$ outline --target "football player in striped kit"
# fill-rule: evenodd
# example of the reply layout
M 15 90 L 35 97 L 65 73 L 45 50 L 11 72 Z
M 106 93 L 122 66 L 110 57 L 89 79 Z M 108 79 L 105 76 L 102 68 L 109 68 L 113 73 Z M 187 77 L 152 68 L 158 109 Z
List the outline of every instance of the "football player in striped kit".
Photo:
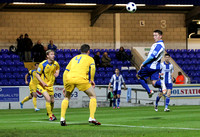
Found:
M 169 108 L 168 110 L 168 105 L 170 101 L 171 90 L 172 90 L 173 85 L 173 81 L 172 81 L 174 69 L 173 64 L 170 63 L 170 56 L 169 54 L 165 54 L 165 60 L 162 64 L 161 62 L 161 71 L 160 76 L 162 80 L 165 83 L 167 91 L 166 94 L 165 107 L 164 111 L 167 112 L 171 111 L 170 110 Z M 156 111 L 158 111 L 158 103 L 160 99 L 163 95 L 165 93 L 161 92 L 160 92 L 156 99 L 155 110 Z
M 113 98 L 114 96 L 113 103 L 113 108 L 116 108 L 116 98 L 117 100 L 117 108 L 121 108 L 119 106 L 120 102 L 121 88 L 122 83 L 123 83 L 125 90 L 126 88 L 125 82 L 121 74 L 120 73 L 119 69 L 117 67 L 115 70 L 115 74 L 111 77 L 110 82 L 108 88 L 109 91 L 112 83 L 113 83 L 113 96 L 114 94 Z
M 147 59 L 141 64 L 140 69 L 136 75 L 140 82 L 143 87 L 144 88 L 145 88 L 149 96 L 150 99 L 154 93 L 154 91 L 150 89 L 147 83 L 146 79 L 149 77 L 152 82 L 152 85 L 157 88 L 162 88 L 162 92 L 165 93 L 166 93 L 166 88 L 164 83 L 159 79 L 159 75 L 161 63 L 161 60 L 164 54 L 165 50 L 164 41 L 163 43 L 162 36 L 163 34 L 161 30 L 155 30 L 153 33 L 153 37 L 155 41 L 155 42 L 152 46 L 149 52 Z

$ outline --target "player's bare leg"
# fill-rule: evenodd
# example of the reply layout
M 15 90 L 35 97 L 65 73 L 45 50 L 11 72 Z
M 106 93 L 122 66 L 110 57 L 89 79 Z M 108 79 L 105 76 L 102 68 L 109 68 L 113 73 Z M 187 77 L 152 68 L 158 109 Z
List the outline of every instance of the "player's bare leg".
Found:
M 83 91 L 87 94 L 90 99 L 89 107 L 90 111 L 90 114 L 89 123 L 91 123 L 95 125 L 101 125 L 101 123 L 96 120 L 94 116 L 94 115 L 96 111 L 97 103 L 96 99 L 96 95 L 94 91 L 94 89 L 91 85 L 91 87 L 85 91 Z
M 44 98 L 45 96 L 46 103 L 46 107 L 49 118 L 50 121 L 54 121 L 55 119 L 56 118 L 52 117 L 51 104 L 50 106 L 51 100 L 51 99 L 47 91 L 46 91 L 44 92 L 43 93 Z
M 54 95 L 50 95 L 50 100 L 51 104 L 50 102 L 51 107 L 52 115 L 55 119 L 56 121 L 57 119 L 53 113 L 54 103 Z
M 158 103 L 160 100 L 160 99 L 163 95 L 163 93 L 161 91 L 156 98 L 155 109 L 156 113 L 158 110 Z
M 66 111 L 68 107 L 69 102 L 72 92 L 68 92 L 64 90 L 63 89 L 63 93 L 65 97 L 62 102 L 61 107 L 61 117 L 60 122 L 61 126 L 67 126 L 65 118 Z
M 166 101 L 164 102 L 166 102 L 164 111 L 167 112 L 171 111 L 169 110 L 171 109 L 168 109 L 168 107 L 170 100 L 171 93 L 171 89 L 168 89 L 167 92 Z
M 37 96 L 36 92 L 33 92 L 32 94 L 33 98 L 33 102 L 34 108 L 36 112 L 40 110 L 40 109 L 37 108 Z
M 20 103 L 21 109 L 23 109 L 23 104 L 29 100 L 33 98 L 32 97 L 33 95 L 31 93 L 30 95 L 24 98 Z
M 113 97 L 113 107 L 115 110 L 116 106 L 116 100 L 117 96 L 115 94 Z
M 119 108 L 120 100 L 120 96 L 121 95 L 117 94 L 117 107 L 119 110 L 120 106 Z

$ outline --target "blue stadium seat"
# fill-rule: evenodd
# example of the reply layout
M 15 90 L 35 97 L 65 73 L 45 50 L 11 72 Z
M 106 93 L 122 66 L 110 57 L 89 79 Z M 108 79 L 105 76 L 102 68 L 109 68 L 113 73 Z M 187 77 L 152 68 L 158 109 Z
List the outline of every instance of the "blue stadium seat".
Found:
M 104 79 L 105 83 L 104 85 L 108 85 L 110 81 L 110 78 L 106 78 Z
M 100 52 L 100 49 L 95 49 L 92 51 L 96 54 L 98 52 Z
M 2 68 L 3 73 L 7 73 L 6 72 L 8 73 L 11 72 L 10 68 L 8 67 L 2 67 Z
M 123 65 L 123 62 L 122 61 L 118 61 L 117 60 L 116 65 L 121 66 Z
M 106 72 L 113 72 L 114 71 L 113 68 L 109 67 L 106 67 Z
M 183 59 L 179 59 L 175 62 L 179 65 L 183 65 L 184 63 Z
M 95 56 L 93 55 L 95 54 L 91 53 L 88 55 L 93 58 Z
M 0 60 L 0 66 L 5 66 L 7 64 L 2 60 Z
M 0 79 L 5 79 L 5 77 L 4 73 L 1 72 L 0 75 Z
M 71 53 L 75 53 L 79 54 L 79 50 L 77 49 L 71 49 Z
M 25 86 L 26 85 L 24 79 L 18 79 L 19 85 L 21 86 Z
M 78 55 L 79 54 L 75 52 L 73 53 L 72 54 L 73 57 Z
M 192 58 L 197 58 L 196 54 L 193 52 L 191 53 L 189 53 L 189 58 L 194 59 Z
M 111 59 L 112 59 L 116 58 L 116 54 L 114 53 L 110 53 L 109 55 Z
M 4 60 L 11 59 L 11 56 L 6 54 L 2 54 L 3 61 Z
M 71 59 L 73 57 L 70 53 L 66 53 L 68 54 L 65 54 L 65 58 L 67 59 Z
M 17 55 L 11 55 L 11 59 L 14 61 L 15 60 L 20 60 L 20 57 Z
M 90 49 L 90 53 L 93 54 L 94 54 L 94 53 L 93 49 Z
M 103 53 L 109 51 L 106 49 L 101 49 L 100 52 L 102 55 Z
M 107 72 L 104 76 L 104 78 L 111 78 L 112 76 L 112 74 L 108 73 Z
M 63 61 L 65 59 L 64 55 L 59 53 L 58 55 L 57 53 L 57 59 L 60 60 L 62 59 Z
M 8 49 L 1 49 L 1 53 L 4 54 L 8 54 L 9 53 Z
M 15 79 L 10 79 L 9 82 L 11 85 L 16 86 L 17 86 L 21 84 Z
M 182 56 L 183 59 L 185 59 L 189 58 L 189 55 L 187 53 L 183 53 Z
M 101 72 L 106 70 L 105 69 L 104 67 L 100 67 L 96 69 L 98 70 L 97 71 Z
M 57 49 L 56 52 L 58 54 L 63 54 L 63 50 L 61 49 Z
M 105 74 L 101 73 L 99 73 L 99 78 L 103 78 Z
M 108 49 L 108 53 L 114 53 L 115 55 L 115 49 Z
M 2 86 L 10 86 L 10 84 L 8 80 L 6 79 L 2 79 L 1 82 L 2 82 Z
M 179 53 L 176 53 L 174 58 L 178 59 L 182 57 L 183 56 Z
M 65 53 L 70 53 L 71 52 L 70 49 L 65 49 L 64 48 L 63 53 L 67 54 Z
M 181 49 L 181 53 L 187 53 L 187 49 Z

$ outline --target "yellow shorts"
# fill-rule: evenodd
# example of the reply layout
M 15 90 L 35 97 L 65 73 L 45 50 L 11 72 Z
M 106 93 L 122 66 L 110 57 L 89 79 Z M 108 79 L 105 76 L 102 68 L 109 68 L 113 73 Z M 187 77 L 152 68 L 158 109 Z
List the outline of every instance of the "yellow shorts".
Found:
M 37 87 L 39 89 L 37 90 L 43 94 L 46 90 L 47 91 L 49 95 L 54 95 L 53 86 L 51 87 L 42 87 L 39 83 Z
M 37 88 L 37 86 L 33 85 L 29 85 L 30 94 L 34 92 L 36 92 Z
M 90 84 L 88 80 L 81 79 L 81 81 L 79 78 L 79 80 L 71 78 L 72 79 L 64 81 L 64 87 L 66 91 L 71 92 L 73 91 L 76 86 L 79 90 L 80 91 L 85 91 L 91 87 L 91 82 Z

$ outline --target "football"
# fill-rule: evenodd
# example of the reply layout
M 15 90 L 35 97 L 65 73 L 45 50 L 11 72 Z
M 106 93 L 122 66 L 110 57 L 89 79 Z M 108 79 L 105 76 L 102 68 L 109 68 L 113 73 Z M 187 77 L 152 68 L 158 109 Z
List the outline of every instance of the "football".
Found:
M 126 6 L 127 11 L 133 13 L 137 10 L 137 7 L 135 3 L 133 2 L 129 2 Z

